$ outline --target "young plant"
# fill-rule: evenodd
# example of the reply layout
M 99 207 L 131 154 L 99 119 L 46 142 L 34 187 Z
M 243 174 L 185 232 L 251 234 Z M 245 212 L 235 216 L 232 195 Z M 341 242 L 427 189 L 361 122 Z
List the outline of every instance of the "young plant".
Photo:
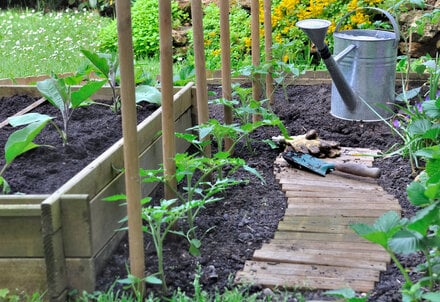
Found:
M 72 85 L 78 85 L 82 82 L 83 77 L 79 75 L 75 75 L 63 78 L 60 78 L 53 74 L 52 77 L 42 81 L 37 82 L 37 88 L 44 97 L 55 107 L 60 110 L 62 116 L 63 124 L 61 132 L 61 137 L 64 145 L 68 144 L 68 124 L 73 112 L 75 108 L 85 105 L 89 98 L 103 86 L 106 81 L 89 81 L 73 92 Z
M 417 156 L 423 156 L 427 162 L 425 172 L 408 186 L 407 191 L 409 201 L 420 209 L 412 218 L 400 218 L 396 212 L 388 212 L 381 216 L 373 225 L 355 224 L 351 226 L 356 233 L 366 239 L 383 247 L 390 255 L 392 259 L 401 272 L 405 280 L 402 290 L 403 301 L 440 301 L 440 291 L 432 292 L 440 280 L 440 238 L 439 233 L 440 225 L 440 148 L 438 145 L 417 152 Z M 415 269 L 420 272 L 424 272 L 424 276 L 417 281 L 412 281 L 406 269 L 398 260 L 396 254 L 408 254 L 422 252 L 427 260 Z
M 121 104 L 120 96 L 117 93 L 117 88 L 119 84 L 119 60 L 116 53 L 94 53 L 85 49 L 80 50 L 94 66 L 97 74 L 100 78 L 105 78 L 112 90 L 112 100 L 113 104 L 110 106 L 113 112 L 120 112 Z M 161 95 L 158 89 L 153 86 L 144 84 L 142 85 L 137 85 L 135 89 L 135 94 L 136 104 L 145 101 L 153 104 L 160 105 L 161 103 Z M 136 84 L 140 81 L 147 81 L 144 77 L 142 80 L 136 78 Z
M 21 116 L 8 118 L 9 123 L 14 127 L 25 125 L 27 126 L 14 132 L 9 136 L 4 148 L 5 150 L 5 164 L 0 171 L 0 186 L 4 194 L 10 193 L 10 187 L 3 175 L 6 170 L 16 158 L 26 152 L 41 146 L 33 142 L 36 137 L 48 123 L 52 121 L 52 117 L 36 113 L 29 113 Z
M 97 76 L 106 79 L 108 83 L 112 90 L 112 104 L 111 109 L 115 112 L 120 112 L 120 98 L 116 91 L 116 88 L 118 84 L 119 70 L 119 59 L 116 53 L 95 53 L 85 49 L 81 49 L 81 51 L 86 58 L 94 65 Z

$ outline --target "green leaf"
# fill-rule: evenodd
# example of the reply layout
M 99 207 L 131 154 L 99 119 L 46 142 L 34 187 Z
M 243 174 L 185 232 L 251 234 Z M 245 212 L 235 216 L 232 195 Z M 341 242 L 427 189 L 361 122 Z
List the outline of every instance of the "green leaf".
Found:
M 422 103 L 422 107 L 423 111 L 426 115 L 427 116 L 433 119 L 436 119 L 440 118 L 440 102 L 435 100 L 429 100 Z
M 150 275 L 144 278 L 144 279 L 146 283 L 156 285 L 161 285 L 162 283 L 162 281 L 160 279 L 153 275 Z
M 406 91 L 404 91 L 398 95 L 397 94 L 396 100 L 403 102 L 407 102 L 410 99 L 415 97 L 419 94 L 421 87 L 419 87 Z
M 427 293 L 422 295 L 422 298 L 428 301 L 435 302 L 436 302 L 440 301 L 440 291 L 435 291 L 437 292 L 433 292 Z
M 407 227 L 409 230 L 413 230 L 425 236 L 427 235 L 427 232 L 430 225 L 438 224 L 440 222 L 439 218 L 440 213 L 439 210 L 440 210 L 438 206 L 439 202 L 436 202 L 427 207 L 421 209 L 421 210 L 417 211 L 416 215 L 411 218 Z
M 161 92 L 155 87 L 147 85 L 140 85 L 136 87 L 135 91 L 135 95 L 136 103 L 141 103 L 139 102 L 145 101 L 154 104 L 161 105 Z
M 438 182 L 440 181 L 440 159 L 429 159 L 426 164 L 426 170 L 425 170 L 429 177 L 429 183 L 433 183 Z
M 190 240 L 190 244 L 189 253 L 193 256 L 200 256 L 201 254 L 200 249 L 201 245 L 201 241 L 197 239 L 192 239 Z
M 42 81 L 36 82 L 36 86 L 40 93 L 54 106 L 60 110 L 63 110 L 64 104 L 69 98 L 67 88 L 65 84 L 64 79 L 59 79 L 49 78 Z
M 1 176 L 0 177 L 0 188 L 2 188 L 2 193 L 5 194 L 9 194 L 11 190 L 9 185 L 5 178 Z
M 71 102 L 72 108 L 76 108 L 80 106 L 83 102 L 87 100 L 103 86 L 106 82 L 106 80 L 101 80 L 103 81 L 90 81 L 83 85 L 76 91 L 72 92 L 71 97 Z
M 53 119 L 54 118 L 47 115 L 36 113 L 28 113 L 22 115 L 8 118 L 8 121 L 11 126 L 15 127 L 25 125 L 36 122 L 45 122 L 45 121 Z
M 366 239 L 372 242 L 380 245 L 386 249 L 388 248 L 388 239 L 390 238 L 398 231 L 402 228 L 399 215 L 393 211 L 387 212 L 377 219 L 375 223 L 371 226 L 366 224 L 354 224 L 350 226 L 357 234 Z
M 10 164 L 15 158 L 28 151 L 35 148 L 40 146 L 32 142 L 36 136 L 37 136 L 51 119 L 51 117 L 47 116 L 47 119 L 43 119 L 37 122 L 34 122 L 21 129 L 14 132 L 9 136 L 7 141 L 5 145 L 5 159 L 7 164 Z
M 113 202 L 115 201 L 126 200 L 126 195 L 124 194 L 115 194 L 117 195 L 113 195 L 108 197 L 103 198 L 104 201 Z
M 85 49 L 81 49 L 81 51 L 87 59 L 89 59 L 92 64 L 106 77 L 108 77 L 109 72 L 110 68 L 107 59 L 102 56 L 101 56 L 96 53 L 92 53 L 92 52 Z
M 419 206 L 429 204 L 430 202 L 429 198 L 425 195 L 425 186 L 418 182 L 414 181 L 409 184 L 406 190 L 407 190 L 408 197 L 410 201 L 413 205 Z
M 353 289 L 349 288 L 341 288 L 343 289 L 329 290 L 324 292 L 325 295 L 334 296 L 334 297 L 349 298 L 347 299 L 355 297 L 356 294 Z
M 423 238 L 421 234 L 416 232 L 412 232 L 408 230 L 401 230 L 394 235 L 388 242 L 389 247 L 396 253 L 407 254 L 413 253 L 419 251 L 421 247 L 420 243 Z
M 424 119 L 417 119 L 408 126 L 408 132 L 412 135 L 423 135 L 429 130 L 430 130 L 432 126 L 432 122 L 428 120 Z

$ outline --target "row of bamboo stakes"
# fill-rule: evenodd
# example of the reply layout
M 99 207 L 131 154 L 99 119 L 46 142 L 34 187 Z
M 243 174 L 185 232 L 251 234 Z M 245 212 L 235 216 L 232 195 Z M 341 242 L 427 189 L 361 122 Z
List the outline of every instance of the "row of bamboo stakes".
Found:
M 131 274 L 141 279 L 144 278 L 145 265 L 141 211 L 141 190 L 140 185 L 137 137 L 137 121 L 136 114 L 132 32 L 130 0 L 116 0 L 116 8 L 120 70 L 121 78 L 120 89 L 122 104 L 121 110 L 124 145 L 125 179 L 126 187 L 130 270 Z M 162 119 L 163 161 L 164 172 L 167 180 L 164 189 L 164 198 L 173 198 L 177 184 L 173 176 L 176 170 L 174 159 L 175 153 L 175 132 L 173 108 L 173 62 L 171 0 L 159 0 L 160 69 L 160 82 L 162 97 Z M 199 125 L 206 122 L 209 117 L 204 45 L 202 0 L 191 0 L 191 6 L 196 76 L 197 116 Z M 230 2 L 225 0 L 219 0 L 220 15 L 222 76 L 222 98 L 232 100 L 230 53 L 230 37 L 229 18 Z M 252 63 L 255 67 L 259 65 L 261 60 L 260 49 L 259 0 L 251 0 L 251 35 Z M 266 61 L 272 60 L 271 48 L 272 44 L 271 7 L 271 0 L 264 0 L 264 25 Z M 262 86 L 258 77 L 252 77 L 253 98 L 261 101 Z M 231 108 L 224 106 L 224 123 L 232 123 L 233 119 Z M 273 88 L 271 75 L 267 75 L 266 80 L 266 95 L 271 98 Z M 205 151 L 205 156 L 211 156 L 210 146 Z M 229 149 L 231 141 L 225 140 L 225 148 Z M 144 284 L 140 284 L 140 290 L 144 290 Z M 254 116 L 254 120 L 258 120 L 258 116 Z

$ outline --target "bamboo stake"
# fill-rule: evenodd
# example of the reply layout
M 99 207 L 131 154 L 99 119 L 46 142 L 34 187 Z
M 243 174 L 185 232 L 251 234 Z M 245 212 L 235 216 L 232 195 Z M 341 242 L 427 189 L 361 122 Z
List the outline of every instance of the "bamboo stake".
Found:
M 162 100 L 162 135 L 163 163 L 165 179 L 164 196 L 167 199 L 175 198 L 175 192 L 177 188 L 176 178 L 175 180 L 176 167 L 174 159 L 176 150 L 175 143 L 175 133 L 173 99 L 173 69 L 172 46 L 171 2 L 172 0 L 159 0 L 159 22 L 160 44 L 160 76 Z
M 265 44 L 265 50 L 266 62 L 269 63 L 272 61 L 272 42 L 273 44 L 272 37 L 272 29 L 271 6 L 271 0 L 264 0 L 264 22 Z M 273 89 L 274 91 L 273 83 L 272 68 L 270 68 L 266 76 L 266 98 L 269 99 L 270 104 L 274 103 Z
M 196 74 L 196 93 L 197 103 L 198 125 L 202 124 L 208 121 L 209 116 L 208 105 L 208 95 L 206 73 L 206 66 L 204 44 L 203 21 L 202 5 L 201 0 L 192 0 L 191 3 L 192 25 L 193 29 L 194 51 Z M 207 145 L 204 150 L 204 157 L 211 157 L 211 145 Z
M 125 180 L 127 203 L 128 227 L 130 267 L 131 274 L 142 279 L 144 276 L 145 267 L 141 209 L 141 196 L 138 153 L 137 130 L 137 121 L 135 97 L 135 88 L 133 58 L 132 33 L 130 0 L 118 0 L 116 3 L 117 21 L 119 54 L 121 83 L 120 83 L 122 123 L 123 133 L 123 142 L 125 174 Z M 144 285 L 142 282 L 140 290 L 143 292 Z
M 223 0 L 225 1 L 219 1 L 220 13 L 220 32 L 221 54 L 221 58 L 222 66 L 221 70 L 222 78 L 222 97 L 227 100 L 232 100 L 231 76 L 230 47 L 230 38 L 229 15 L 230 5 L 229 1 Z M 233 124 L 233 115 L 232 108 L 228 106 L 224 106 L 224 120 L 225 124 Z M 232 155 L 233 151 L 234 150 L 230 150 L 234 142 L 229 138 L 225 138 L 224 146 L 225 150 L 229 150 Z
M 252 64 L 256 69 L 260 64 L 260 46 L 259 23 L 259 0 L 251 0 L 251 38 L 252 60 Z M 252 95 L 253 99 L 258 101 L 261 100 L 261 93 L 262 89 L 260 79 L 261 78 L 259 74 L 253 74 L 252 79 Z M 261 116 L 254 113 L 253 118 L 253 122 L 261 120 Z

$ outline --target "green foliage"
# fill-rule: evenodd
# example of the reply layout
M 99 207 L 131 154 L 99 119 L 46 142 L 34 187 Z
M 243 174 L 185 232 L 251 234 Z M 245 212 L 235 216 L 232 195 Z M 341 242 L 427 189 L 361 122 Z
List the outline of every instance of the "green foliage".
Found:
M 42 95 L 55 107 L 60 110 L 63 121 L 63 128 L 61 131 L 61 137 L 63 141 L 63 144 L 67 144 L 68 140 L 68 123 L 75 108 L 77 108 L 84 105 L 86 101 L 105 84 L 106 81 L 89 81 L 74 91 L 72 91 L 72 85 L 79 85 L 83 79 L 82 75 L 76 75 L 60 78 L 53 74 L 52 77 L 42 81 L 37 82 L 37 88 Z
M 52 119 L 52 117 L 36 113 L 29 113 L 19 116 L 8 118 L 9 123 L 14 127 L 25 125 L 27 126 L 12 133 L 8 138 L 5 145 L 5 164 L 0 171 L 0 186 L 4 194 L 11 192 L 7 181 L 2 175 L 11 164 L 14 159 L 28 151 L 41 146 L 33 142 L 35 138 Z
M 230 8 L 229 20 L 231 48 L 231 67 L 234 69 L 238 68 L 244 65 L 250 65 L 251 61 L 250 48 L 251 50 L 250 29 L 250 14 L 238 4 L 233 4 Z M 204 38 L 206 62 L 206 66 L 208 70 L 215 70 L 220 69 L 221 63 L 220 36 L 220 10 L 217 4 L 212 3 L 204 7 L 204 15 L 203 19 L 204 31 Z M 192 52 L 193 47 L 192 32 L 189 32 L 190 46 L 190 52 Z
M 149 56 L 157 56 L 159 52 L 159 15 L 158 0 L 138 0 L 133 3 L 131 10 L 132 24 L 133 50 L 136 58 L 138 59 Z M 118 48 L 117 29 L 117 22 L 115 20 L 99 33 L 99 39 L 100 51 L 108 53 L 117 53 Z M 180 24 L 180 20 L 188 18 L 178 7 L 178 1 L 172 0 L 172 19 L 178 21 L 173 26 L 177 26 Z
M 341 298 L 343 298 L 345 302 L 363 302 L 367 301 L 368 297 L 369 296 L 364 296 L 358 297 L 354 291 L 350 288 L 342 288 L 344 289 L 331 290 L 325 291 L 324 294 L 330 296 Z
M 406 280 L 402 288 L 403 301 L 419 301 L 423 299 L 430 301 L 437 301 L 440 292 L 431 292 L 439 282 L 440 264 L 440 238 L 439 234 L 440 226 L 440 175 L 439 171 L 440 163 L 440 146 L 432 146 L 418 151 L 416 155 L 424 157 L 427 163 L 425 171 L 419 176 L 418 180 L 413 181 L 407 188 L 408 197 L 411 203 L 420 208 L 412 218 L 400 218 L 396 212 L 388 212 L 381 216 L 373 225 L 355 224 L 351 226 L 356 233 L 366 239 L 383 247 L 388 252 Z M 417 282 L 413 282 L 410 278 L 407 271 L 398 260 L 396 254 L 410 254 L 422 251 L 427 261 L 416 267 L 416 271 L 423 273 L 424 277 L 420 278 Z
M 49 74 L 53 71 L 58 74 L 75 71 L 84 59 L 79 53 L 79 48 L 97 49 L 97 33 L 110 22 L 109 18 L 101 17 L 94 12 L 86 11 L 76 11 L 70 10 L 45 12 L 28 9 L 18 10 L 9 9 L 0 11 L 1 42 L 0 47 L 2 54 L 2 68 L 0 68 L 0 78 L 13 78 Z

